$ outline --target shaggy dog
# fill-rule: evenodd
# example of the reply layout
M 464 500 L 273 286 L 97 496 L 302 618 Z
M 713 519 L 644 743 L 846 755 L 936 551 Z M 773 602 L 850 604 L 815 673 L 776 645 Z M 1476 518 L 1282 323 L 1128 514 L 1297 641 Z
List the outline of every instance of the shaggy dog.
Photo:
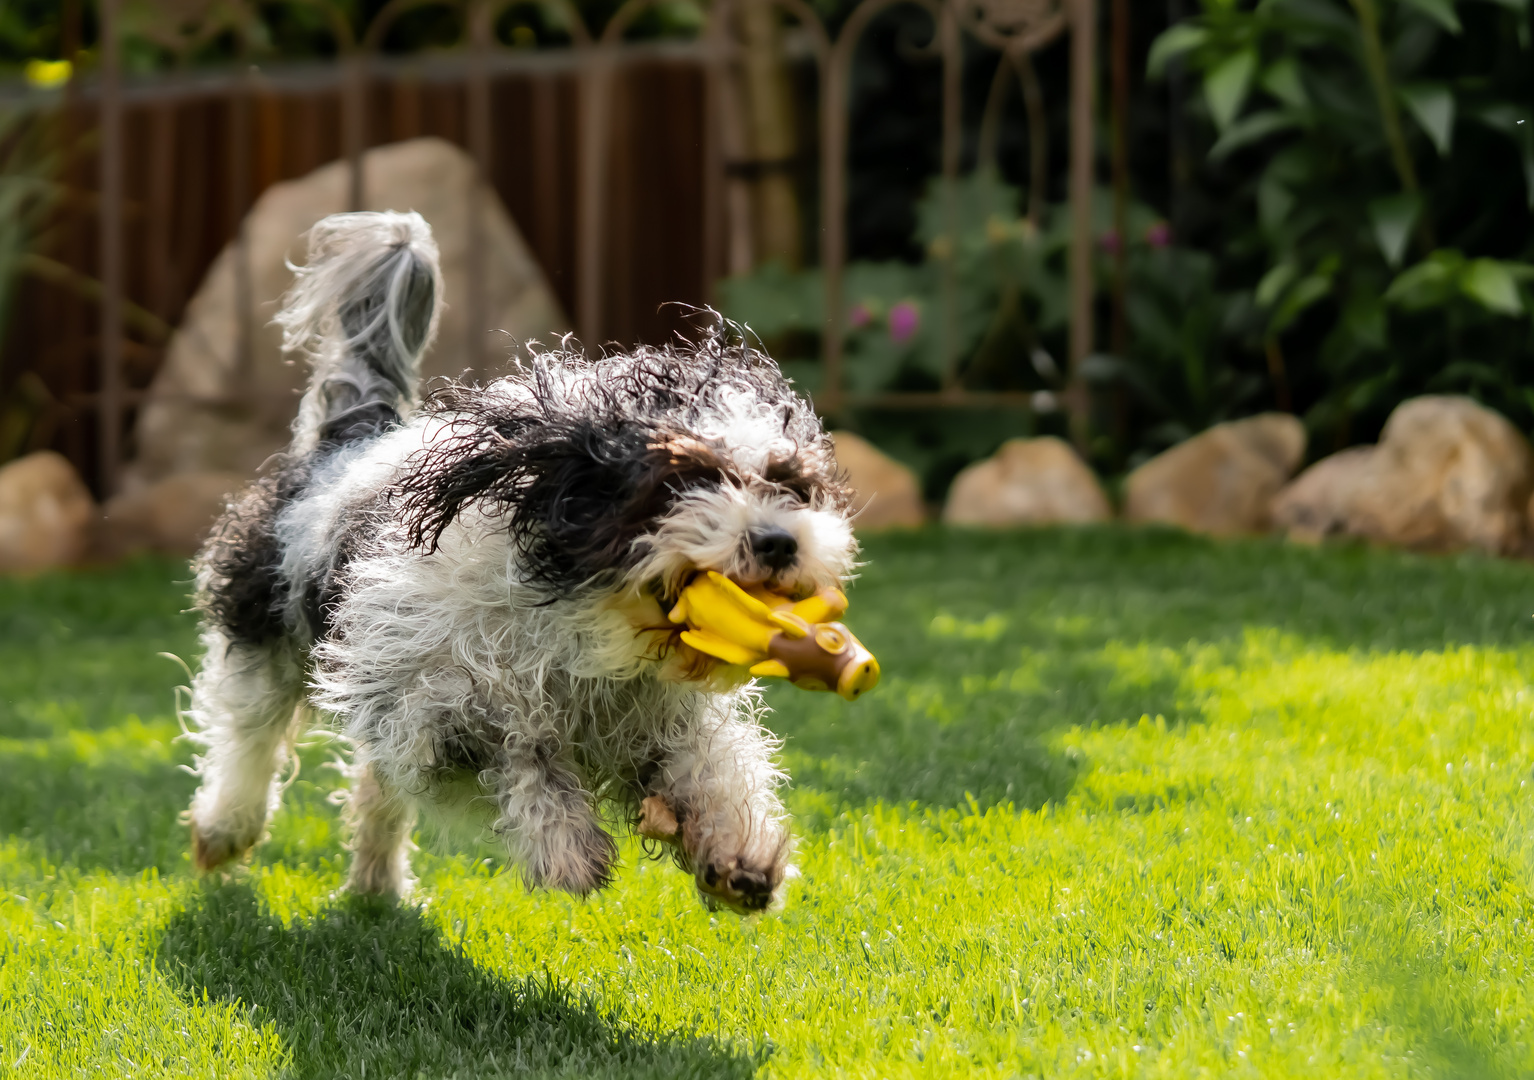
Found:
M 679 821 L 672 851 L 708 903 L 759 911 L 779 901 L 791 851 L 764 708 L 756 688 L 683 643 L 665 615 L 691 577 L 708 569 L 797 598 L 848 579 L 856 550 L 830 444 L 814 413 L 767 357 L 712 330 L 700 343 L 591 359 L 567 350 L 540 352 L 514 374 L 482 386 L 450 382 L 419 402 L 419 360 L 434 336 L 442 294 L 435 244 L 417 214 L 357 213 L 331 216 L 311 230 L 309 258 L 278 317 L 287 348 L 313 364 L 288 451 L 224 513 L 195 564 L 205 655 L 191 697 L 201 783 L 190 808 L 195 863 L 206 871 L 246 853 L 260 838 L 281 790 L 275 780 L 309 707 L 336 716 L 355 748 L 348 815 L 353 852 L 348 887 L 362 893 L 402 895 L 409 888 L 408 839 L 421 809 L 450 817 L 480 813 L 531 884 L 585 893 L 609 883 L 618 851 L 605 823 L 638 820 L 641 801 L 658 795 Z

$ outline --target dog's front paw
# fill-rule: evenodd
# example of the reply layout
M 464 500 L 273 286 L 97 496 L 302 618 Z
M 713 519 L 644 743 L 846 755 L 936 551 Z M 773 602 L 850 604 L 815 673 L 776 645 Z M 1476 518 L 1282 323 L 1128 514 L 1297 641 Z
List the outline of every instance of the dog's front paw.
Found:
M 781 905 L 783 881 L 792 873 L 789 863 L 790 843 L 787 834 L 777 827 L 760 829 L 753 843 L 744 846 L 727 835 L 711 834 L 705 822 L 696 816 L 688 815 L 681 829 L 681 840 L 699 892 L 710 907 L 724 906 L 743 914 L 764 911 Z
M 569 824 L 548 830 L 524 862 L 525 875 L 530 885 L 584 895 L 603 888 L 610 884 L 618 854 L 616 842 L 595 823 L 584 824 Z
M 208 829 L 193 819 L 191 826 L 191 842 L 193 862 L 199 871 L 210 872 L 233 860 L 243 857 L 255 844 L 260 835 L 247 835 L 243 832 L 234 832 Z
M 763 911 L 773 906 L 785 875 L 783 866 L 777 861 L 764 866 L 743 865 L 737 857 L 708 860 L 698 868 L 695 875 L 697 886 L 706 903 L 722 905 L 743 914 Z

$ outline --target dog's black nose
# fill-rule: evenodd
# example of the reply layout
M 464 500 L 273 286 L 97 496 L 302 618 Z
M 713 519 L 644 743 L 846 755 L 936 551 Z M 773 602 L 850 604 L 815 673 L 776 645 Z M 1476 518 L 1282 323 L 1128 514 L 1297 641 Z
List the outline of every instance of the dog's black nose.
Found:
M 753 555 L 762 563 L 773 570 L 782 570 L 792 565 L 797 558 L 798 540 L 790 533 L 783 528 L 772 527 L 753 530 L 750 535 Z

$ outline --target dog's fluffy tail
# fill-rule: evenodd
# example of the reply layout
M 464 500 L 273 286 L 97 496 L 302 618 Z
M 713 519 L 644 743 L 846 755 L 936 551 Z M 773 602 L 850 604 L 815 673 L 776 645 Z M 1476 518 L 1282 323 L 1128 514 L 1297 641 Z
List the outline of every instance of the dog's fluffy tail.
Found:
M 294 452 L 307 453 L 324 444 L 337 444 L 373 435 L 401 421 L 418 403 L 419 363 L 436 332 L 441 306 L 441 277 L 437 247 L 427 224 L 417 213 L 361 212 L 329 215 L 310 230 L 307 265 L 293 268 L 297 278 L 276 321 L 284 331 L 284 350 L 305 355 L 314 367 L 294 427 Z

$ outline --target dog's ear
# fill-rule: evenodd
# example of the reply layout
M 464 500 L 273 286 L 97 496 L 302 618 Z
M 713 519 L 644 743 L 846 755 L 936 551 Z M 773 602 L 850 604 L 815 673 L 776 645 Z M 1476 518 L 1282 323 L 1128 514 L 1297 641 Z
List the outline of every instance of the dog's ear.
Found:
M 528 402 L 518 407 L 495 407 L 461 396 L 450 402 L 444 394 L 433 405 L 454 410 L 442 434 L 414 456 L 395 486 L 396 504 L 411 544 L 422 550 L 434 550 L 450 525 L 465 513 L 480 512 L 504 521 L 518 550 L 527 576 L 562 594 L 608 572 L 622 570 L 634 560 L 633 542 L 687 489 L 722 479 L 727 465 L 716 450 L 693 438 L 655 430 L 631 418 L 600 410 L 565 415 Z

